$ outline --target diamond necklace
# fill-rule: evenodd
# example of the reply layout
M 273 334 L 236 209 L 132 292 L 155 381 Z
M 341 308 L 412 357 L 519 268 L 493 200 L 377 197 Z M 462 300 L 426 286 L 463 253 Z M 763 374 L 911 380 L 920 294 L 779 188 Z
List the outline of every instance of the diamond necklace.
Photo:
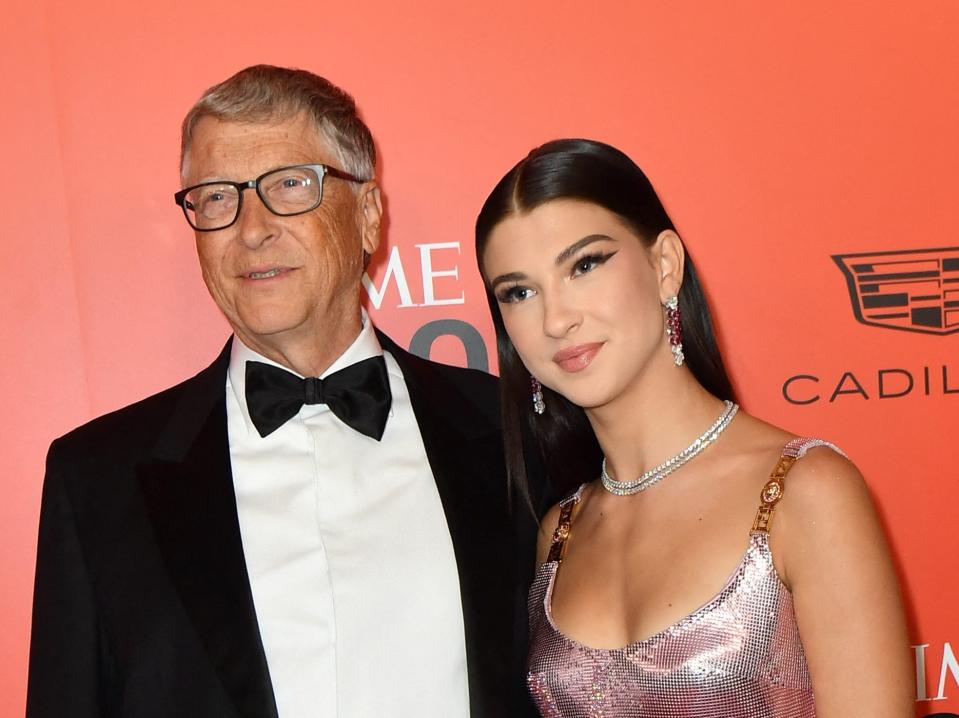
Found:
M 607 473 L 605 456 L 602 463 L 601 480 L 604 488 L 613 494 L 621 496 L 631 495 L 644 491 L 681 467 L 700 453 L 717 438 L 725 429 L 738 411 L 738 405 L 728 400 L 724 402 L 724 409 L 720 416 L 705 432 L 682 451 L 654 468 L 646 472 L 633 481 L 618 481 Z

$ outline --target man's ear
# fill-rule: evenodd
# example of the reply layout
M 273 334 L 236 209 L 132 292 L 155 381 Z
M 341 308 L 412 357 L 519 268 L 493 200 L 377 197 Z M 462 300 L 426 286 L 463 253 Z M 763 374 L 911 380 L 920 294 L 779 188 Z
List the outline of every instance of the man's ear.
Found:
M 660 296 L 661 303 L 678 295 L 683 280 L 685 259 L 685 249 L 678 235 L 673 230 L 664 230 L 657 237 L 652 249 L 655 262 L 659 274 Z
M 383 213 L 382 203 L 379 186 L 372 180 L 361 185 L 358 198 L 359 225 L 361 229 L 362 248 L 365 256 L 372 255 L 379 246 Z

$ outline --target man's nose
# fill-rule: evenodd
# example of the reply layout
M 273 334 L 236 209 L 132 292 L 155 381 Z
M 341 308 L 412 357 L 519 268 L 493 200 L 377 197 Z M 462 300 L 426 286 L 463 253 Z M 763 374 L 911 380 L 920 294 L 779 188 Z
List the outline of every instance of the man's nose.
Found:
M 246 192 L 240 208 L 236 224 L 240 241 L 250 249 L 257 249 L 275 235 L 275 215 L 268 209 L 255 191 L 250 190 Z

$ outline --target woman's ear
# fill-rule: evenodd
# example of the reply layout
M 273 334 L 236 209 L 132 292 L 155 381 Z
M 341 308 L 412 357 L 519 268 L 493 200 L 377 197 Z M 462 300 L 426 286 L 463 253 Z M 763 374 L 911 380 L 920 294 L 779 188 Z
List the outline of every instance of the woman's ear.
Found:
M 678 296 L 683 279 L 685 256 L 685 251 L 681 240 L 674 230 L 664 230 L 657 237 L 652 249 L 653 256 L 659 273 L 660 299 L 662 303 L 672 297 Z

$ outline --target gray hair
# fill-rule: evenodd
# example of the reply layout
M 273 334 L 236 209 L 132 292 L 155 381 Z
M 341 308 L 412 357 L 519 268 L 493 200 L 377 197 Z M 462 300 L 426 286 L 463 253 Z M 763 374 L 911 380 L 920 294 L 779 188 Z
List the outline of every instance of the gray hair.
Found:
M 241 70 L 226 80 L 207 89 L 187 114 L 182 123 L 180 166 L 182 172 L 197 123 L 205 117 L 213 117 L 219 121 L 259 123 L 273 122 L 303 114 L 312 119 L 345 170 L 363 180 L 373 179 L 375 169 L 375 148 L 370 130 L 358 116 L 355 102 L 349 94 L 324 78 L 304 70 L 266 65 L 254 65 Z

